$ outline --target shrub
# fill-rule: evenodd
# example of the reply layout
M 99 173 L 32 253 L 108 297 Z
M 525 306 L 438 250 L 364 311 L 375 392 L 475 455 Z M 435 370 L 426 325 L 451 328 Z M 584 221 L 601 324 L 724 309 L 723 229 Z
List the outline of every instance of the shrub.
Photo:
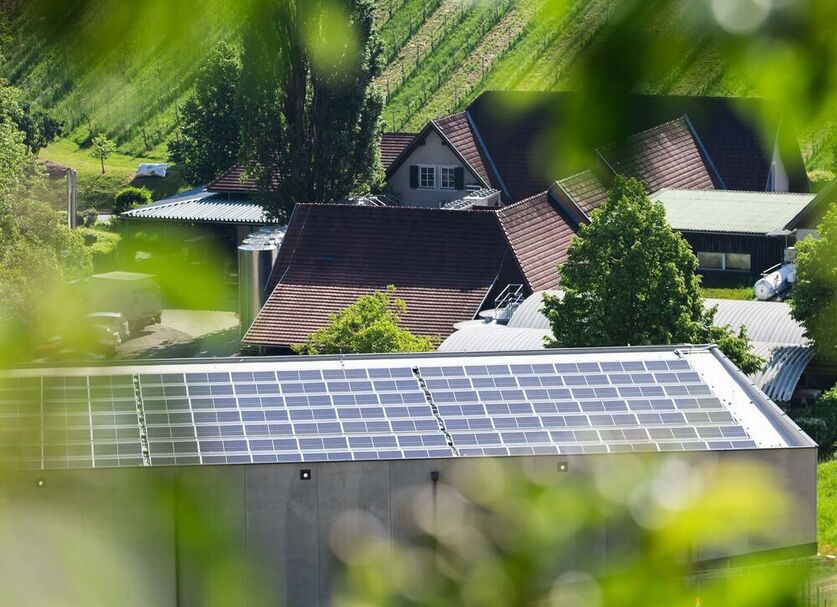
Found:
M 149 203 L 152 201 L 151 193 L 148 189 L 129 186 L 117 192 L 114 198 L 114 212 L 118 214 Z
M 807 434 L 819 444 L 819 459 L 829 459 L 833 454 L 837 445 L 837 384 L 829 390 L 825 392 L 813 403 L 794 415 L 795 421 Z

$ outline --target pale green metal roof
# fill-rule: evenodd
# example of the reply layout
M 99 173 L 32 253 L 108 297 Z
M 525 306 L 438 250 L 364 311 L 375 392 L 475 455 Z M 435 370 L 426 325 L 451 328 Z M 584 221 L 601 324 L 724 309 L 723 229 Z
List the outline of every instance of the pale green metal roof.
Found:
M 672 228 L 682 231 L 761 234 L 767 234 L 784 229 L 799 212 L 809 205 L 814 198 L 813 194 L 733 191 L 719 190 L 687 190 L 663 189 L 652 195 L 652 199 L 660 201 L 664 205 L 668 221 Z

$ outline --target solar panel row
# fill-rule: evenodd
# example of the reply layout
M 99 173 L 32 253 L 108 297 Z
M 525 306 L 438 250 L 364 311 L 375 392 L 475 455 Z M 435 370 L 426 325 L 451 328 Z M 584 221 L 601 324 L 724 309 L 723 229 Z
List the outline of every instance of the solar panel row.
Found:
M 141 373 L 137 375 L 31 378 L 8 381 L 0 385 L 0 438 L 3 457 L 24 466 L 65 467 L 225 463 L 324 461 L 451 457 L 459 455 L 524 455 L 752 448 L 756 444 L 685 359 L 674 360 L 519 364 L 503 364 L 262 371 Z

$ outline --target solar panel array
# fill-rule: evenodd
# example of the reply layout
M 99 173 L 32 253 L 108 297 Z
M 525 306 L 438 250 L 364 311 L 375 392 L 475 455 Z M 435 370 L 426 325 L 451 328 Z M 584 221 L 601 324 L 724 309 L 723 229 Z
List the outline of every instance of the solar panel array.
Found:
M 755 444 L 729 411 L 684 359 L 668 361 L 642 361 L 423 367 L 419 369 L 452 441 L 461 455 L 513 455 L 564 454 L 754 448 Z
M 143 466 L 142 448 L 132 376 L 77 377 L 39 377 L 4 380 L 0 385 L 0 441 L 3 459 L 12 461 L 18 466 L 26 468 L 64 468 L 120 466 Z
M 554 363 L 529 355 L 519 364 L 489 364 L 491 359 L 473 357 L 474 365 L 441 364 L 445 359 L 427 359 L 428 365 L 290 370 L 277 363 L 277 370 L 255 371 L 240 370 L 188 372 L 150 373 L 80 377 L 39 377 L 9 380 L 0 385 L 0 438 L 3 457 L 26 467 L 78 467 L 374 460 L 476 456 L 601 453 L 755 448 L 756 444 L 686 359 L 609 362 Z

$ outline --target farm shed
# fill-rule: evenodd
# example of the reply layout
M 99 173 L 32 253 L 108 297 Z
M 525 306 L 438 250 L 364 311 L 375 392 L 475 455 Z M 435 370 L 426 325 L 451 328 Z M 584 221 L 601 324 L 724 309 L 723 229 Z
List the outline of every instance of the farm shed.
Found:
M 637 456 L 677 464 L 689 484 L 698 467 L 733 462 L 745 469 L 766 467 L 778 486 L 794 495 L 780 527 L 770 538 L 744 536 L 724 551 L 702 547 L 682 556 L 693 561 L 712 561 L 755 551 L 784 556 L 816 553 L 816 446 L 713 347 L 674 346 L 565 350 L 475 355 L 442 354 L 131 362 L 102 366 L 17 369 L 4 374 L 0 389 L 3 460 L 17 470 L 2 477 L 4 518 L 12 513 L 18 523 L 0 530 L 0 544 L 13 551 L 38 549 L 39 558 L 21 566 L 44 580 L 66 574 L 68 559 L 56 546 L 55 514 L 85 530 L 75 545 L 96 546 L 104 579 L 134 577 L 137 590 L 157 605 L 201 605 L 212 591 L 203 574 L 207 562 L 241 554 L 223 572 L 234 593 L 255 604 L 328 605 L 336 563 L 330 547 L 350 540 L 335 523 L 348 513 L 364 511 L 387 537 L 410 543 L 414 537 L 414 495 L 477 473 L 486 459 L 540 473 L 590 475 L 594 466 L 617 466 Z M 613 567 L 610 559 L 628 540 L 617 527 L 601 528 L 557 562 L 555 576 L 584 557 L 592 566 Z M 225 538 L 193 548 L 194 526 L 208 523 Z M 454 503 L 433 501 L 438 517 L 461 516 Z M 198 519 L 180 519 L 192 499 L 199 499 Z M 6 567 L 0 574 L 6 590 L 20 584 L 20 579 L 3 579 Z M 258 588 L 268 588 L 268 596 L 250 596 Z M 129 566 L 140 553 L 142 566 Z

